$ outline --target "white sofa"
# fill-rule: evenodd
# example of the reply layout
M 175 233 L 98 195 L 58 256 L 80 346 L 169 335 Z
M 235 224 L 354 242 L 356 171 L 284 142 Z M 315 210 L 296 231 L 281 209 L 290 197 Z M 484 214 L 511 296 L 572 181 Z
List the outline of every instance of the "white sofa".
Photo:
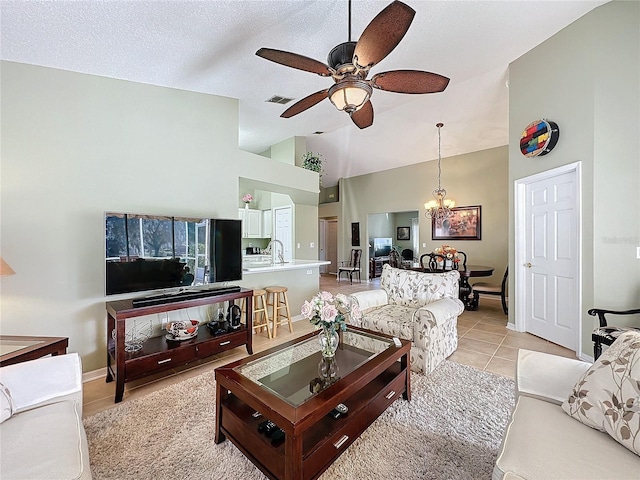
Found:
M 568 398 L 579 379 L 589 368 L 591 364 L 558 356 L 520 349 L 518 353 L 516 372 L 516 403 L 504 436 L 501 449 L 494 468 L 492 479 L 565 480 L 611 480 L 640 479 L 640 457 L 623 446 L 606 433 L 587 426 L 566 414 L 560 405 Z
M 358 292 L 351 295 L 352 299 L 358 303 L 361 313 L 359 317 L 352 316 L 349 320 L 351 324 L 412 341 L 411 355 L 411 370 L 428 374 L 440 363 L 457 349 L 458 340 L 457 331 L 457 318 L 464 310 L 463 304 L 459 299 L 459 272 L 453 271 L 442 273 L 427 273 L 395 268 L 384 264 L 380 281 L 380 289 Z
M 80 357 L 74 353 L 65 355 L 47 357 L 0 368 L 0 399 L 2 403 L 2 422 L 0 426 L 0 478 L 4 480 L 23 479 L 27 480 L 80 479 L 91 479 L 87 440 L 82 420 L 82 373 Z

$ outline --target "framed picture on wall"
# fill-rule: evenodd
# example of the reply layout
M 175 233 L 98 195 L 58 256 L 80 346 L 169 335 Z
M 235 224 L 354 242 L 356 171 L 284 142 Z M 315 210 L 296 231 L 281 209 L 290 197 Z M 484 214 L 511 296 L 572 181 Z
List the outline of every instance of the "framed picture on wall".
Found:
M 352 246 L 360 246 L 360 239 L 359 222 L 354 222 L 351 224 L 352 234 Z
M 397 227 L 397 240 L 410 240 L 410 227 Z
M 468 206 L 466 207 L 456 207 L 451 209 L 451 215 L 447 218 L 443 220 L 438 220 L 432 219 L 432 240 L 481 240 L 481 206 Z

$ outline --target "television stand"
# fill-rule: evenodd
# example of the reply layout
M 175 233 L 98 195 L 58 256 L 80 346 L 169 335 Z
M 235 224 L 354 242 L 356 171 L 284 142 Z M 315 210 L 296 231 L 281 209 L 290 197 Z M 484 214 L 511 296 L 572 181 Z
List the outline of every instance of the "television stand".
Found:
M 246 301 L 245 320 L 238 329 L 214 336 L 204 324 L 199 325 L 197 336 L 192 339 L 176 342 L 166 340 L 165 336 L 153 337 L 144 342 L 142 349 L 136 352 L 125 352 L 125 325 L 127 319 L 182 309 L 226 302 L 233 304 L 236 300 L 253 297 L 253 290 L 237 287 L 227 287 L 235 290 L 223 292 L 218 288 L 200 291 L 209 293 L 205 296 L 191 297 L 134 307 L 132 299 L 106 302 L 107 318 L 107 382 L 116 381 L 115 404 L 122 401 L 125 383 L 137 379 L 214 355 L 245 344 L 248 354 L 252 354 L 252 301 Z

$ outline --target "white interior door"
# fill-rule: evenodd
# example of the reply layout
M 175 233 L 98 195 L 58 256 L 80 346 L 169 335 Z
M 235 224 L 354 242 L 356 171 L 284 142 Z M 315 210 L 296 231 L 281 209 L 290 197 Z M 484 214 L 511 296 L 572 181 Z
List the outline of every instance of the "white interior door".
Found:
M 332 263 L 329 266 L 329 272 L 337 274 L 338 257 L 337 253 L 338 249 L 337 243 L 338 235 L 338 224 L 337 220 L 328 220 L 327 237 L 327 259 Z
M 277 207 L 273 209 L 274 219 L 274 230 L 272 238 L 281 241 L 284 246 L 284 250 L 283 254 L 285 261 L 291 261 L 292 257 L 292 233 L 293 229 L 292 222 L 292 206 L 286 206 L 284 207 Z M 279 245 L 273 245 L 272 248 L 275 255 L 278 250 Z M 277 255 L 274 260 L 277 261 Z
M 522 319 L 520 325 L 526 331 L 575 351 L 579 349 L 581 320 L 580 307 L 580 232 L 579 201 L 580 197 L 579 164 L 575 164 L 573 169 L 562 168 L 519 181 L 517 187 L 521 205 L 516 205 L 516 210 L 521 216 L 516 222 L 516 255 L 518 272 L 516 290 L 522 297 L 518 303 L 516 324 L 518 328 L 518 317 Z
M 323 219 L 319 219 L 318 226 L 318 244 L 319 248 L 318 253 L 318 259 L 322 261 L 326 260 L 327 252 L 327 221 Z M 328 265 L 321 265 L 319 268 L 319 273 L 321 274 L 328 273 Z

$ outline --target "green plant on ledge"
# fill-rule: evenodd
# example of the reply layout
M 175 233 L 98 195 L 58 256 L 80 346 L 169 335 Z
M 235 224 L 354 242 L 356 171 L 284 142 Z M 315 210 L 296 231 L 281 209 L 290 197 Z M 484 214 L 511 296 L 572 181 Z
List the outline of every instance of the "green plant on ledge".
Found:
M 319 173 L 321 182 L 323 166 L 323 162 L 321 154 L 313 152 L 307 152 L 302 156 L 303 168 Z

